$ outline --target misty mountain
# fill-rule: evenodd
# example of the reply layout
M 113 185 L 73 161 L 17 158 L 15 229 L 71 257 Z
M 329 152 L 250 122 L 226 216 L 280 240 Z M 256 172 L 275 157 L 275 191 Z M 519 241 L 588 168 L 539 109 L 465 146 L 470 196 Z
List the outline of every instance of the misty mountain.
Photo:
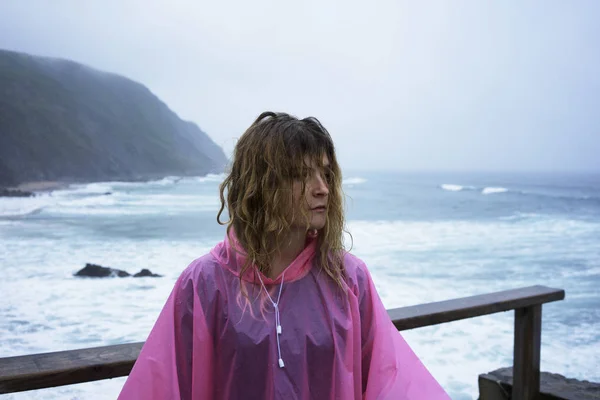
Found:
M 121 76 L 96 70 L 72 61 L 33 56 L 21 53 L 0 50 L 0 186 L 13 186 L 24 182 L 54 180 L 61 181 L 89 181 L 123 179 L 147 179 L 170 175 L 202 175 L 222 172 L 227 161 L 224 152 L 195 124 L 181 119 L 164 103 L 147 88 L 141 84 Z

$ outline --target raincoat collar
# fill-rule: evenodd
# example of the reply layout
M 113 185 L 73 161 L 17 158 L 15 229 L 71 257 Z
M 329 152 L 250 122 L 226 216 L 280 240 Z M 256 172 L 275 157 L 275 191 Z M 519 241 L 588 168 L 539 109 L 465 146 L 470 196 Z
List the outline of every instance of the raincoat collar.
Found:
M 265 285 L 270 285 L 280 283 L 283 275 L 284 282 L 291 282 L 302 278 L 309 272 L 312 266 L 317 247 L 317 238 L 308 238 L 307 243 L 304 249 L 281 274 L 274 279 L 272 279 L 261 273 L 255 265 L 253 265 L 245 271 L 242 277 L 242 280 L 260 285 L 260 281 L 256 274 L 260 274 Z M 225 237 L 211 252 L 221 265 L 239 277 L 241 270 L 247 259 L 247 254 L 237 239 L 233 228 Z

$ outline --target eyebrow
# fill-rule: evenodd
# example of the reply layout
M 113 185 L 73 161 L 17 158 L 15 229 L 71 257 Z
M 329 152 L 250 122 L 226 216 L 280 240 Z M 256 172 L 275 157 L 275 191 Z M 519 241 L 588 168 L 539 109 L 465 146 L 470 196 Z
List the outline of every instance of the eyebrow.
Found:
M 325 168 L 329 168 L 331 165 L 330 161 L 328 160 L 320 166 L 317 164 L 320 164 L 315 162 L 316 166 L 310 166 L 305 164 L 306 166 L 307 167 L 313 169 Z

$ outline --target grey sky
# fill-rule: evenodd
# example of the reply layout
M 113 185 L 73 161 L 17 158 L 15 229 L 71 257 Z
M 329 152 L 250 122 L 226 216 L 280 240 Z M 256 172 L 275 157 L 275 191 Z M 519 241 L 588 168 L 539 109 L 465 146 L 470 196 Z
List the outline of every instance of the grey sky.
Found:
M 524 170 L 600 170 L 600 1 L 458 1 L 316 1 L 290 2 L 257 0 L 230 2 L 113 0 L 93 1 L 53 1 L 5 0 L 0 3 L 0 48 L 66 58 L 129 77 L 146 85 L 183 118 L 194 121 L 230 154 L 236 139 L 262 110 L 271 109 L 319 118 L 334 137 L 343 167 L 347 169 Z

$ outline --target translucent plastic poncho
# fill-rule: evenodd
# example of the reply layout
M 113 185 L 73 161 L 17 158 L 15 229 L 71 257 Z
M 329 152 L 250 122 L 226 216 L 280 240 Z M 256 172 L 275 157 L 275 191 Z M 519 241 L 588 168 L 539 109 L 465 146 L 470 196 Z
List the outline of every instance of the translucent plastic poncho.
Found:
M 145 344 L 120 394 L 119 399 L 337 399 L 389 399 L 402 400 L 449 399 L 449 397 L 410 348 L 392 323 L 377 293 L 371 277 L 364 263 L 350 253 L 345 256 L 344 263 L 347 273 L 345 292 L 313 263 L 317 240 L 312 240 L 281 276 L 271 279 L 250 267 L 241 279 L 249 297 L 241 296 L 239 273 L 245 259 L 233 235 L 217 245 L 206 255 L 194 261 L 179 277 Z

